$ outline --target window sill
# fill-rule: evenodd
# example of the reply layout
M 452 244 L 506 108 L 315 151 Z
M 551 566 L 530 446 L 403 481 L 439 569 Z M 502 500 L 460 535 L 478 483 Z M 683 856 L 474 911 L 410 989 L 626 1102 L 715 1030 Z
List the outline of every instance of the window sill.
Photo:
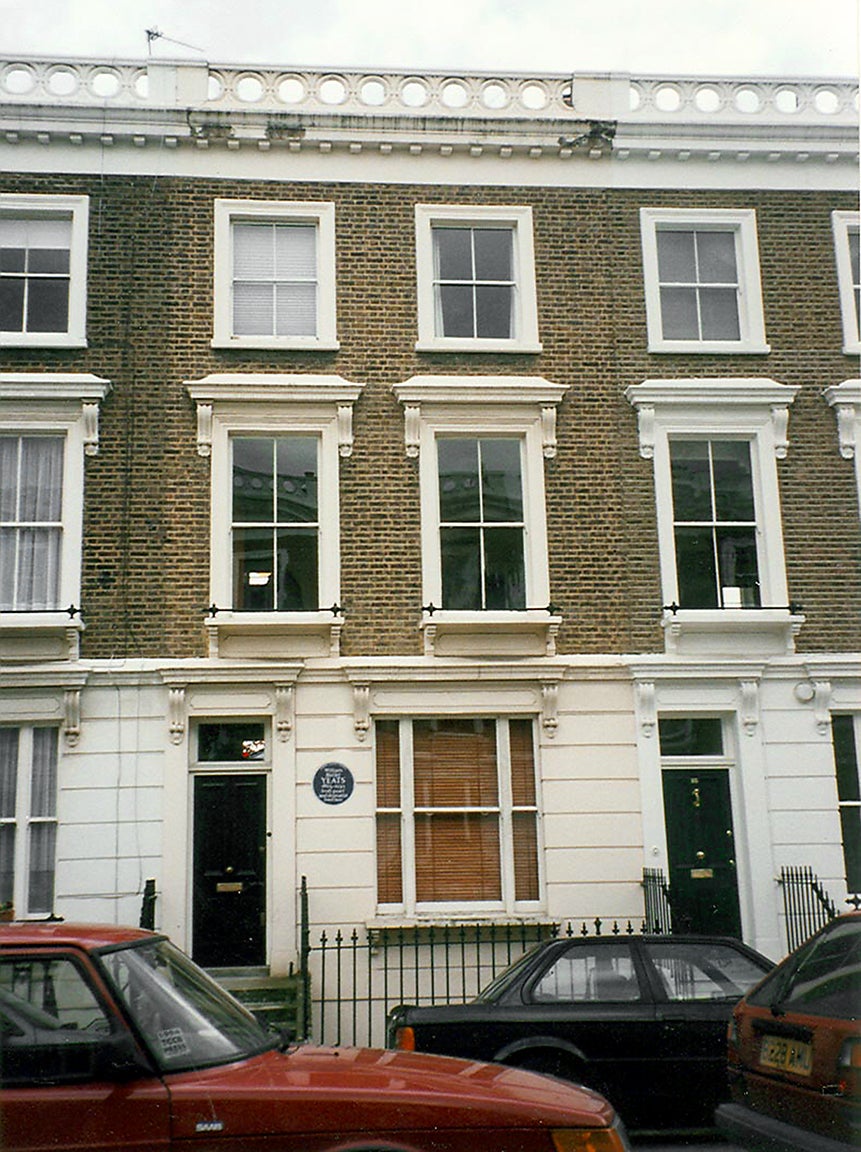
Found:
M 536 354 L 544 349 L 539 341 L 526 341 L 474 338 L 453 338 L 437 337 L 435 338 L 419 340 L 415 346 L 416 351 L 427 352 Z
M 87 347 L 87 340 L 85 335 L 76 335 L 68 333 L 52 333 L 30 334 L 3 332 L 0 336 L 0 347 L 11 348 L 52 348 L 75 349 Z
M 744 342 L 700 341 L 671 341 L 660 340 L 648 343 L 648 352 L 658 354 L 744 355 L 762 355 L 769 354 L 771 350 L 767 343 L 754 341 Z
M 214 617 L 208 617 L 205 622 L 209 637 L 209 655 L 214 658 L 261 659 L 281 659 L 293 657 L 337 657 L 340 652 L 340 634 L 344 619 L 330 612 L 264 613 L 248 613 L 223 611 Z
M 861 353 L 861 341 L 850 341 L 844 343 L 842 350 L 844 355 L 850 355 L 856 357 Z
M 795 638 L 805 620 L 803 615 L 791 613 L 788 608 L 752 608 L 748 609 L 680 609 L 675 612 L 664 608 L 662 623 L 665 633 L 665 644 L 667 653 L 684 656 L 766 656 L 792 654 L 795 650 Z
M 85 626 L 79 617 L 70 617 L 68 611 L 47 611 L 43 612 L 12 613 L 0 612 L 0 663 L 11 662 L 73 661 L 79 658 L 79 637 Z
M 401 913 L 388 917 L 382 914 L 366 922 L 365 926 L 371 943 L 391 935 L 426 936 L 432 929 L 439 943 L 444 943 L 446 931 L 450 942 L 459 942 L 460 930 L 464 929 L 469 941 L 473 942 L 478 935 L 481 940 L 495 940 L 503 942 L 508 938 L 515 940 L 523 933 L 529 940 L 549 938 L 558 927 L 558 923 L 550 920 L 544 912 L 537 910 L 533 913 L 514 914 L 501 911 L 497 914 L 484 910 L 480 912 L 455 911 L 450 908 L 435 914 L 417 914 L 413 917 Z
M 547 610 L 468 612 L 437 610 L 432 613 L 424 611 L 420 627 L 423 632 L 425 655 L 486 657 L 491 656 L 516 656 L 527 657 L 556 655 L 556 636 L 562 621 L 562 616 L 551 615 Z
M 248 349 L 332 351 L 337 351 L 341 348 L 339 341 L 334 338 L 298 337 L 292 338 L 256 337 L 229 337 L 214 337 L 211 341 L 211 347 L 215 349 Z

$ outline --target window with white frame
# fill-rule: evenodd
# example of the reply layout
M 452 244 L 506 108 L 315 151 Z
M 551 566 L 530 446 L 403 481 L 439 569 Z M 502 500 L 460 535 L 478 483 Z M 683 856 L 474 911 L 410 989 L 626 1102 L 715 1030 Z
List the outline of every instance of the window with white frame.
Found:
M 211 552 L 210 597 L 216 613 L 214 625 L 307 625 L 311 616 L 340 611 L 339 460 L 352 452 L 352 407 L 363 387 L 333 376 L 223 374 L 188 383 L 188 391 L 198 408 L 198 453 L 211 457 Z
M 538 352 L 542 349 L 539 343 L 531 208 L 523 207 L 420 205 L 416 205 L 416 240 L 418 295 L 419 350 L 444 351 Z
M 444 622 L 493 619 L 502 626 L 517 614 L 526 618 L 532 611 L 546 618 L 550 604 L 543 460 L 556 454 L 555 425 L 556 409 L 566 389 L 536 377 L 466 377 L 430 376 L 413 378 L 393 388 L 405 409 L 407 453 L 419 457 L 422 523 L 422 602 L 429 627 L 442 627 Z
M 861 725 L 858 717 L 851 714 L 833 714 L 832 719 L 832 733 L 845 875 L 848 892 L 861 893 L 861 781 L 859 777 L 859 759 L 858 750 L 861 745 Z
M 0 611 L 42 610 L 47 611 L 59 608 L 60 575 L 63 534 L 63 483 L 65 438 L 60 435 L 13 435 L 0 433 Z
M 232 464 L 232 489 L 231 542 L 233 581 L 233 609 L 240 611 L 315 611 L 320 607 L 318 597 L 319 555 L 318 460 L 320 443 L 317 435 L 248 436 L 239 434 L 230 437 Z
M 215 201 L 214 347 L 305 348 L 336 349 L 335 258 L 335 211 L 333 203 L 220 200 Z
M 23 726 L 19 727 L 0 727 L 0 903 L 12 905 L 17 915 L 49 915 L 53 913 L 57 822 L 57 785 L 58 731 L 54 727 Z
M 33 347 L 83 347 L 86 343 L 86 320 L 88 197 L 0 194 L 0 346 Z
M 502 437 L 447 436 L 440 434 L 436 439 L 439 505 L 441 608 L 457 610 L 521 610 L 527 608 L 525 578 L 525 531 L 523 489 L 523 438 Z
M 799 388 L 753 378 L 718 380 L 652 380 L 630 387 L 625 395 L 638 411 L 641 455 L 653 459 L 663 606 L 683 620 L 687 609 L 699 614 L 713 608 L 727 621 L 725 609 L 781 609 L 785 615 L 789 607 L 784 558 L 777 463 L 787 452 L 788 409 Z
M 0 373 L 0 623 L 5 627 L 34 629 L 51 626 L 76 627 L 67 610 L 80 607 L 84 469 L 85 457 L 98 451 L 98 407 L 110 387 L 107 381 L 85 374 L 35 373 Z
M 757 539 L 758 534 L 750 441 L 746 439 L 692 439 L 671 437 L 668 442 L 672 485 L 673 531 L 679 607 L 683 608 L 756 607 L 761 604 Z
M 535 905 L 540 898 L 538 813 L 533 721 L 523 718 L 440 717 L 376 721 L 375 725 L 377 776 L 377 854 L 378 904 L 386 910 L 399 910 L 408 915 L 452 906 L 513 911 Z
M 733 352 L 764 353 L 769 351 L 765 336 L 755 215 L 753 210 L 642 208 L 640 213 L 649 350 L 655 352 Z
M 858 212 L 834 211 L 832 216 L 836 264 L 844 340 L 842 350 L 848 354 L 858 354 L 861 350 L 861 256 L 859 252 L 859 221 L 861 217 Z

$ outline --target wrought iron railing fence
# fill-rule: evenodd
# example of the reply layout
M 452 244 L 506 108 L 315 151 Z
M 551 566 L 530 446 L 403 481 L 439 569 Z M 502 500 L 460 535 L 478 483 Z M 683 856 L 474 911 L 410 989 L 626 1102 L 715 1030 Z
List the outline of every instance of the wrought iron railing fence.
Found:
M 471 999 L 496 976 L 536 943 L 561 935 L 619 935 L 656 930 L 645 918 L 556 922 L 528 922 L 506 923 L 478 922 L 321 930 L 312 941 L 308 912 L 308 887 L 303 877 L 300 898 L 300 969 L 303 979 L 303 1000 L 299 1023 L 299 1033 L 320 1043 L 384 1045 L 386 1020 L 391 1009 L 401 1003 L 422 1004 L 462 1003 Z
M 837 915 L 837 909 L 834 901 L 809 866 L 782 866 L 778 882 L 782 888 L 788 952 L 794 950 L 815 931 Z

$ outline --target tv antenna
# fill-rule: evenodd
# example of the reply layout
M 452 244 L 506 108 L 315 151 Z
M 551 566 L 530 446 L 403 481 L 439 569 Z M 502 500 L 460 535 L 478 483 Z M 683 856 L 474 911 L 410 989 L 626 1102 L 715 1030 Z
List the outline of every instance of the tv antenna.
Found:
M 198 47 L 172 38 L 167 36 L 155 27 L 144 30 L 146 31 L 148 54 L 151 55 L 153 43 L 157 40 L 164 40 L 169 43 L 179 46 L 187 48 L 193 51 L 202 53 L 204 50 Z

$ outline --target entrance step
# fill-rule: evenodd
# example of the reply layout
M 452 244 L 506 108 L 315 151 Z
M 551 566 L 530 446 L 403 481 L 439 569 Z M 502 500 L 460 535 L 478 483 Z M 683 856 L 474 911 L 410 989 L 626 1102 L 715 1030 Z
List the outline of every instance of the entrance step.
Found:
M 299 1035 L 298 1023 L 301 1001 L 302 982 L 298 973 L 291 973 L 285 976 L 275 977 L 266 974 L 266 969 L 210 969 L 209 974 L 248 1009 L 264 1027 L 294 1037 Z

